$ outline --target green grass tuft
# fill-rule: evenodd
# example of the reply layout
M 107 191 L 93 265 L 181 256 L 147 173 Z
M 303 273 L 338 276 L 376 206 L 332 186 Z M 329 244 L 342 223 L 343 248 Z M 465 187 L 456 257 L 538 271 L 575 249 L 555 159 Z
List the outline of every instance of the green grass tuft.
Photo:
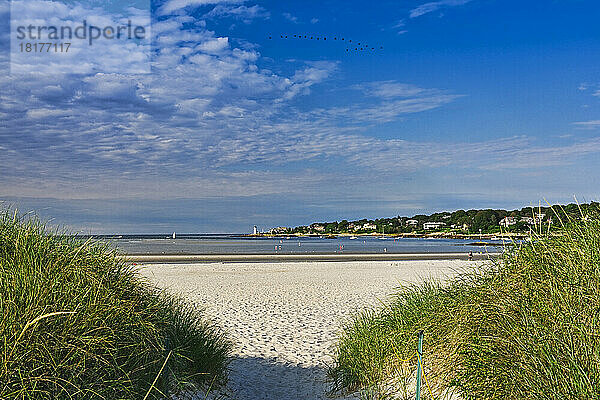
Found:
M 155 289 L 140 279 L 133 269 L 104 244 L 89 241 L 85 243 L 61 232 L 48 233 L 44 226 L 34 218 L 23 218 L 5 211 L 0 214 L 0 399 L 142 399 L 148 394 L 148 399 L 164 398 L 190 387 L 205 389 L 216 383 L 223 383 L 230 344 L 220 329 L 203 318 L 200 312 L 178 299 Z
M 581 222 L 566 221 L 561 230 L 551 235 L 536 235 L 532 241 L 514 247 L 498 259 L 445 283 L 430 282 L 401 289 L 383 309 L 362 313 L 346 326 L 339 339 L 335 363 L 329 372 L 336 391 L 351 392 L 359 390 L 376 391 L 382 398 L 394 391 L 399 391 L 399 386 L 385 383 L 409 381 L 416 367 L 416 361 L 400 362 L 415 352 L 418 330 L 425 330 L 424 358 L 425 372 L 436 398 L 453 391 L 465 399 L 600 399 L 600 219 L 586 218 Z M 426 388 L 424 398 L 430 398 Z

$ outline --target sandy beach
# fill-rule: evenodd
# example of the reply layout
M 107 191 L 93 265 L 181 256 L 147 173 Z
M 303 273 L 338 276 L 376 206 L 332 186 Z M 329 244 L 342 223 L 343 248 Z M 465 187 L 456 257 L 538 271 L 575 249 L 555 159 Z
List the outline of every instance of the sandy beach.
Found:
M 325 399 L 328 387 L 325 380 L 327 366 L 331 364 L 336 336 L 341 326 L 355 311 L 378 305 L 399 286 L 417 282 L 430 277 L 444 279 L 454 274 L 468 264 L 463 260 L 417 260 L 413 261 L 326 261 L 251 263 L 213 263 L 147 264 L 139 267 L 141 274 L 160 287 L 177 294 L 205 309 L 207 315 L 227 330 L 235 343 L 234 356 L 230 366 L 230 379 L 228 391 L 232 398 L 243 400 L 272 399 L 276 400 L 297 399 Z

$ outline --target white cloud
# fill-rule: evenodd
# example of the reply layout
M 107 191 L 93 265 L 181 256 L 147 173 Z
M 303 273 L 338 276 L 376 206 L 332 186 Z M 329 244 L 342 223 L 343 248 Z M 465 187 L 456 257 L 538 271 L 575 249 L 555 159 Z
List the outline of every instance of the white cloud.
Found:
M 578 91 L 586 91 L 590 90 L 592 91 L 591 95 L 596 97 L 600 97 L 600 88 L 599 90 L 600 85 L 596 84 L 582 83 L 578 86 Z
M 229 48 L 229 42 L 227 37 L 220 37 L 215 39 L 204 42 L 198 45 L 198 49 L 199 49 L 206 53 L 213 54 L 217 54 Z
M 39 74 L 29 79 L 16 79 L 9 75 L 0 76 L 0 115 L 8 116 L 0 131 L 4 149 L 0 167 L 3 172 L 3 183 L 14 182 L 15 194 L 37 193 L 74 195 L 82 189 L 75 182 L 101 182 L 90 195 L 97 196 L 104 190 L 106 196 L 139 195 L 133 183 L 140 170 L 165 185 L 173 179 L 172 171 L 182 171 L 197 176 L 206 175 L 204 186 L 218 173 L 234 182 L 233 171 L 216 171 L 212 174 L 204 173 L 219 166 L 223 168 L 245 159 L 261 160 L 269 158 L 257 153 L 254 158 L 241 154 L 241 150 L 228 151 L 227 145 L 235 137 L 253 135 L 252 131 L 274 124 L 286 101 L 307 93 L 311 87 L 327 79 L 335 69 L 335 63 L 319 62 L 304 64 L 287 77 L 260 68 L 255 64 L 260 55 L 255 51 L 232 47 L 227 37 L 218 37 L 199 23 L 194 24 L 179 15 L 156 23 L 155 33 L 157 43 L 152 75 L 145 76 L 115 73 L 89 73 L 79 77 Z M 35 177 L 44 180 L 43 186 L 26 182 Z M 214 190 L 223 190 L 222 185 L 216 185 Z M 116 182 L 129 182 L 126 187 Z M 116 185 L 104 185 L 113 180 Z M 240 177 L 238 187 L 243 188 Z
M 496 157 L 492 157 L 480 168 L 491 170 L 504 171 L 514 169 L 527 169 L 542 168 L 568 165 L 576 163 L 579 158 L 590 155 L 600 153 L 600 138 L 593 138 L 584 141 L 572 143 L 573 144 L 557 147 L 537 147 L 530 144 L 515 149 L 506 154 L 504 158 Z
M 418 87 L 414 85 L 392 81 L 376 81 L 374 82 L 370 82 L 366 84 L 355 86 L 356 89 L 363 90 L 367 95 L 379 97 L 386 99 L 397 97 L 411 97 L 426 94 L 430 94 L 440 92 L 436 90 L 429 90 Z
M 236 42 L 208 30 L 201 20 L 190 20 L 188 16 L 171 16 L 153 26 L 156 47 L 150 76 L 121 73 L 88 73 L 80 77 L 39 74 L 31 79 L 16 79 L 9 75 L 0 75 L 0 103 L 2 156 L 0 162 L 3 194 L 76 198 L 152 197 L 156 198 L 293 193 L 332 187 L 347 178 L 350 186 L 361 179 L 400 179 L 413 173 L 434 168 L 450 167 L 480 172 L 567 164 L 600 149 L 597 139 L 579 142 L 558 148 L 538 145 L 526 137 L 470 142 L 440 142 L 378 137 L 377 125 L 400 120 L 414 114 L 438 108 L 455 101 L 462 95 L 390 80 L 370 82 L 353 87 L 367 96 L 349 98 L 336 104 L 315 106 L 298 100 L 335 76 L 342 64 L 329 61 L 297 62 L 296 68 L 278 73 L 262 68 L 261 55 L 257 50 L 238 47 Z M 397 137 L 411 137 L 410 132 L 398 132 Z
M 270 13 L 260 6 L 256 5 L 250 7 L 244 6 L 217 5 L 203 17 L 208 18 L 220 18 L 229 17 L 239 19 L 246 23 L 251 23 L 255 19 L 260 18 L 267 19 L 270 17 Z
M 337 67 L 337 63 L 333 62 L 322 61 L 318 62 L 309 62 L 307 66 L 301 70 L 297 70 L 291 78 L 284 83 L 288 84 L 288 91 L 283 98 L 288 100 L 300 94 L 310 94 L 310 87 L 311 87 L 325 80 L 334 72 Z
M 434 12 L 441 8 L 454 6 L 458 6 L 463 5 L 468 3 L 473 0 L 442 0 L 440 1 L 428 2 L 417 7 L 411 10 L 409 14 L 410 18 L 414 18 L 419 17 L 428 13 Z
M 437 108 L 456 100 L 461 95 L 435 94 L 435 95 L 401 99 L 385 100 L 380 103 L 368 106 L 362 105 L 355 105 L 343 107 L 334 107 L 323 109 L 317 109 L 311 112 L 310 115 L 334 120 L 339 124 L 349 125 L 376 124 L 391 122 L 396 120 L 403 115 L 417 113 Z
M 286 12 L 282 14 L 285 19 L 293 23 L 297 23 L 296 24 L 299 22 L 297 17 L 287 12 Z
M 600 120 L 592 120 L 590 121 L 577 122 L 573 123 L 573 124 L 581 128 L 588 129 L 593 129 L 600 128 Z
M 403 28 L 406 24 L 406 23 L 404 19 L 403 19 L 399 21 L 394 25 L 391 27 L 395 29 L 399 28 Z
M 246 0 L 168 0 L 163 6 L 159 8 L 158 13 L 160 15 L 167 15 L 187 7 L 197 7 L 210 5 L 225 4 L 232 4 L 241 3 Z
M 11 4 L 11 54 L 10 65 L 12 74 L 42 74 L 46 75 L 83 74 L 98 72 L 150 73 L 151 40 L 150 11 L 128 7 L 122 10 L 111 10 L 91 5 L 78 4 L 70 7 L 61 2 L 46 0 L 13 0 Z M 29 52 L 19 50 L 26 42 L 19 38 L 17 28 L 31 26 L 38 27 L 56 26 L 59 37 L 64 33 L 65 37 L 61 42 L 70 42 L 70 47 L 42 48 Z M 140 34 L 141 40 L 132 40 L 127 30 L 123 30 L 123 36 L 119 39 L 115 37 L 118 29 L 127 25 L 130 20 L 134 28 L 139 27 L 144 30 Z M 25 30 L 29 42 L 50 42 L 49 29 L 36 30 L 32 29 L 33 38 L 29 38 L 29 31 Z M 113 33 L 110 39 L 100 35 L 103 28 L 110 28 Z M 78 31 L 82 39 L 70 37 L 68 27 L 75 36 Z M 92 39 L 92 25 L 97 33 L 96 38 Z
M 63 117 L 69 115 L 69 112 L 64 110 L 47 108 L 40 108 L 38 109 L 31 109 L 27 111 L 27 117 L 33 119 L 48 118 L 48 117 L 52 118 Z
M 407 29 L 403 29 L 405 25 L 405 19 L 401 20 L 392 27 L 392 29 L 397 29 L 397 35 L 401 35 L 407 33 L 408 31 Z

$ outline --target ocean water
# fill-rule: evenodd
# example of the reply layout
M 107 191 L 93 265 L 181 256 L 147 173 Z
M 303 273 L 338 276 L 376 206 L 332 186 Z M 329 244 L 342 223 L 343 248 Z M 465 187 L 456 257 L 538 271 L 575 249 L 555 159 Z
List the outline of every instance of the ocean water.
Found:
M 411 238 L 390 238 L 382 239 L 375 237 L 360 237 L 353 239 L 346 237 L 329 238 L 323 237 L 280 237 L 276 238 L 256 237 L 248 237 L 241 235 L 210 235 L 179 235 L 174 239 L 167 235 L 129 235 L 100 237 L 123 253 L 135 255 L 151 254 L 155 255 L 168 254 L 174 255 L 181 254 L 329 254 L 344 253 L 348 254 L 375 253 L 456 253 L 473 251 L 473 253 L 497 252 L 502 250 L 502 241 L 485 241 L 485 246 L 473 244 L 476 240 L 451 239 Z

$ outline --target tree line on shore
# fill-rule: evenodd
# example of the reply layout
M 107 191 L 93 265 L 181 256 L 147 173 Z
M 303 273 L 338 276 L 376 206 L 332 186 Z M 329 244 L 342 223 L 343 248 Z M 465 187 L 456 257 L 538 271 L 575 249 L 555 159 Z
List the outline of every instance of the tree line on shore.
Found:
M 269 232 L 275 234 L 331 234 L 354 233 L 358 234 L 369 233 L 396 234 L 408 233 L 449 232 L 472 234 L 526 233 L 536 226 L 543 226 L 548 229 L 552 228 L 559 220 L 554 211 L 556 207 L 562 210 L 562 218 L 568 217 L 576 220 L 594 210 L 598 210 L 600 203 L 596 202 L 581 204 L 571 204 L 556 206 L 532 206 L 514 210 L 492 209 L 476 209 L 434 213 L 429 215 L 419 214 L 411 217 L 399 216 L 388 218 L 367 219 L 367 218 L 351 221 L 345 220 L 329 222 L 316 222 L 308 225 L 291 228 L 285 227 L 274 228 Z

